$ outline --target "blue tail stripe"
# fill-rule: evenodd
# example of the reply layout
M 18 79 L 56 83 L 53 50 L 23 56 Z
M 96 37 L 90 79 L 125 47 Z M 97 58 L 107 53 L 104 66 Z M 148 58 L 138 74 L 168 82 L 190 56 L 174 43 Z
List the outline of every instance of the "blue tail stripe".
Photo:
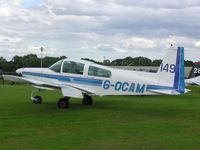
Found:
M 185 86 L 184 79 L 184 48 L 182 47 L 178 47 L 177 52 L 176 64 L 176 68 L 174 80 L 174 84 L 173 88 L 179 92 L 182 93 L 184 93 Z
M 176 65 L 175 73 L 174 82 L 174 87 L 173 85 L 174 89 L 178 89 L 179 80 L 179 76 L 180 62 L 180 48 L 179 46 L 177 52 Z
M 180 67 L 181 65 L 180 70 L 180 74 L 179 79 L 180 77 L 179 82 L 179 91 L 180 93 L 184 93 L 185 88 L 184 77 L 184 49 L 185 48 L 181 47 L 181 51 L 180 56 L 181 58 Z

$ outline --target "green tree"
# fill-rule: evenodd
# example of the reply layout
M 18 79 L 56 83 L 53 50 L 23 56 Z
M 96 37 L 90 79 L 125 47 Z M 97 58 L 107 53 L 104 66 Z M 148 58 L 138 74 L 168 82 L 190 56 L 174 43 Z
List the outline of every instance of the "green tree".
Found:
M 115 59 L 117 60 L 113 60 L 111 63 L 111 66 L 122 66 L 122 63 L 123 59 Z
M 162 61 L 161 59 L 157 59 L 152 61 L 152 66 L 161 66 L 159 65 L 163 62 Z
M 45 57 L 43 60 L 43 67 L 49 67 L 56 62 L 62 59 L 63 59 L 67 58 L 64 56 L 60 56 L 62 57 Z
M 133 58 L 133 61 L 132 66 L 151 66 L 152 64 L 152 60 L 145 57 L 135 57 L 137 58 Z
M 6 59 L 5 59 L 2 57 L 0 57 L 0 69 L 3 70 L 3 67 L 6 62 L 7 62 Z
M 193 63 L 195 62 L 188 60 L 187 59 L 184 63 L 185 66 L 189 67 L 193 66 Z
M 40 59 L 36 56 L 38 55 L 33 54 L 29 54 L 22 57 L 22 62 L 23 66 L 21 67 L 40 67 Z

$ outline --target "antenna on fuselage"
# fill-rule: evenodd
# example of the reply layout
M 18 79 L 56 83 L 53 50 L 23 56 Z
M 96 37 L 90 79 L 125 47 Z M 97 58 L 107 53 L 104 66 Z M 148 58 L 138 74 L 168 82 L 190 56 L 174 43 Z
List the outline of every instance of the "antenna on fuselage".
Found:
M 44 48 L 42 47 L 40 48 L 41 52 L 41 69 L 43 66 L 43 52 Z

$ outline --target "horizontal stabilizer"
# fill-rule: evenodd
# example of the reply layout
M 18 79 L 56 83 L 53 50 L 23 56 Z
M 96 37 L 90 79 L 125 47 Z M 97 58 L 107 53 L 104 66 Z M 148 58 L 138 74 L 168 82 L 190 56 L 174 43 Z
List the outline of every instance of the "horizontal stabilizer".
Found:
M 153 90 L 149 90 L 147 91 L 153 92 L 159 94 L 172 95 L 178 95 L 182 93 L 180 93 L 175 90 L 159 90 L 153 89 L 155 90 L 151 89 Z
M 185 89 L 185 93 L 191 92 L 191 90 L 189 89 Z

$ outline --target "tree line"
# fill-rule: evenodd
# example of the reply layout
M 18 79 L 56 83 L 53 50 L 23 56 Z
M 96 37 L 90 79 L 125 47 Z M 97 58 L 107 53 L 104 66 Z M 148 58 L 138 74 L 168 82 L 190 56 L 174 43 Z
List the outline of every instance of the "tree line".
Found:
M 16 69 L 26 67 L 40 67 L 41 60 L 34 54 L 27 54 L 29 55 L 21 56 L 15 56 L 9 61 L 2 57 L 0 57 L 0 70 L 2 70 L 5 72 L 15 72 Z M 109 66 L 159 66 L 162 61 L 162 60 L 159 59 L 153 60 L 150 59 L 145 57 L 137 57 L 133 58 L 131 57 L 127 57 L 123 59 L 116 59 L 112 61 L 106 60 L 104 62 L 100 62 L 87 58 L 83 58 L 83 60 L 86 60 L 94 62 L 99 64 L 103 64 Z M 44 57 L 43 60 L 43 67 L 48 67 L 59 60 L 66 58 L 65 56 L 60 56 L 62 57 Z M 194 62 L 186 60 L 188 61 L 185 61 L 185 66 L 192 66 Z
M 15 70 L 19 68 L 32 67 L 40 67 L 41 65 L 41 59 L 36 56 L 38 55 L 32 54 L 27 54 L 29 55 L 21 56 L 15 56 L 9 61 L 8 62 L 5 58 L 1 57 L 0 58 L 0 70 L 3 70 L 5 72 L 15 72 Z M 43 60 L 43 67 L 48 67 L 59 60 L 66 58 L 65 56 L 60 56 L 62 57 L 44 57 Z
M 117 59 L 112 61 L 109 65 L 114 66 L 160 66 L 160 65 L 162 61 L 163 60 L 159 59 L 152 60 L 148 58 L 144 57 L 139 56 L 141 57 L 134 57 L 136 58 L 128 57 L 127 57 L 123 59 Z M 193 61 L 188 60 L 184 62 L 185 66 L 190 67 L 188 66 L 193 66 Z

